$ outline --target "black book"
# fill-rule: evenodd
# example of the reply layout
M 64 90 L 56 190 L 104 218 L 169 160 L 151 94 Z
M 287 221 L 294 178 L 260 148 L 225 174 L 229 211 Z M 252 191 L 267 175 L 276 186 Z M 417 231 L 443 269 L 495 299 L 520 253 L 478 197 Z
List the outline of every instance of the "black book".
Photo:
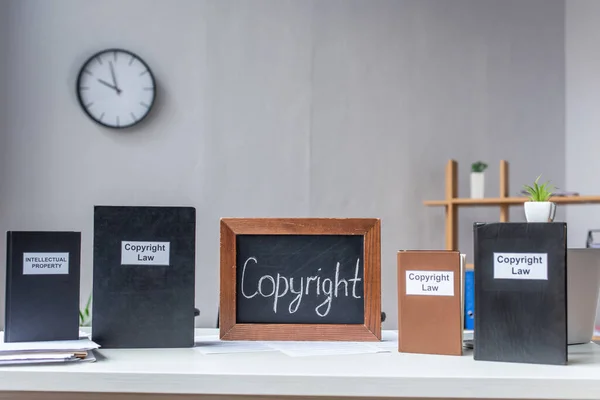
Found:
M 189 347 L 194 346 L 195 250 L 195 209 L 191 207 L 156 207 L 96 206 L 94 214 L 94 245 L 92 323 L 92 339 L 105 348 L 166 348 Z
M 81 239 L 81 232 L 41 232 L 29 231 L 25 232 L 9 231 L 7 237 L 6 289 L 4 342 L 18 342 L 68 340 L 77 340 L 79 336 L 80 257 Z
M 475 269 L 475 298 L 474 359 L 479 360 L 562 365 L 567 363 L 567 227 L 566 223 L 476 223 L 474 227 Z

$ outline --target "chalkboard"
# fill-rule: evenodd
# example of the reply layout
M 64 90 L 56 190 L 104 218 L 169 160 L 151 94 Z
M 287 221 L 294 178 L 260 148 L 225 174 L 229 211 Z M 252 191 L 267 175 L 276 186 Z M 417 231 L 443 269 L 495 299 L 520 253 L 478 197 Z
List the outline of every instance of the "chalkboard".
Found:
M 381 334 L 380 223 L 379 219 L 291 218 L 223 218 L 221 222 L 221 260 L 219 326 L 221 340 L 348 340 L 361 341 L 380 340 Z
M 363 257 L 364 237 L 355 235 L 329 235 L 325 236 L 307 235 L 238 235 L 236 239 L 236 283 L 237 287 L 236 310 L 236 322 L 244 323 L 364 324 L 364 284 Z

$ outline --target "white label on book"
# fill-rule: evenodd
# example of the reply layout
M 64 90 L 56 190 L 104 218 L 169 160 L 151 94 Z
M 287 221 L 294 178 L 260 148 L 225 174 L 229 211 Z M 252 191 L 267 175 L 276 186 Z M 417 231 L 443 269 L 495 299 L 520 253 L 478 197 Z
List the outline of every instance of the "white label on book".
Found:
M 494 253 L 494 279 L 511 279 L 534 280 L 548 280 L 548 272 L 547 253 Z
M 122 265 L 157 265 L 166 266 L 170 265 L 170 242 L 153 242 L 131 241 L 122 241 L 121 262 Z
M 68 275 L 69 271 L 69 253 L 55 253 L 28 252 L 23 254 L 23 275 Z
M 419 295 L 442 296 L 454 296 L 454 271 L 428 271 L 406 270 L 406 295 Z

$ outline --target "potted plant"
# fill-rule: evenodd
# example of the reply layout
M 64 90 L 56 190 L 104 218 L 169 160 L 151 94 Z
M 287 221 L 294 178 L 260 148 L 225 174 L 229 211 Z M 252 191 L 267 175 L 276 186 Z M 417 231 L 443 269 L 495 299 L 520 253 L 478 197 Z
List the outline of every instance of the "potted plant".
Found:
M 481 161 L 479 161 L 471 164 L 471 182 L 471 198 L 484 198 L 484 172 L 488 165 Z
M 532 186 L 524 185 L 524 189 L 528 192 L 529 201 L 524 202 L 525 217 L 526 215 L 527 222 L 552 222 L 555 216 L 556 208 L 556 203 L 549 201 L 553 193 L 554 188 L 548 182 L 540 184 L 538 184 L 541 175 L 537 177 Z

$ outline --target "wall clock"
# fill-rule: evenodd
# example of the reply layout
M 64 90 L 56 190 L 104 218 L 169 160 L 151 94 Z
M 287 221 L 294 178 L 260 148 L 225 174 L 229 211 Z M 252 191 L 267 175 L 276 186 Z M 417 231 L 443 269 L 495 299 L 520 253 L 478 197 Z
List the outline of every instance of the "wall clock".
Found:
M 107 49 L 95 54 L 84 63 L 77 78 L 77 94 L 79 102 L 85 113 L 93 120 L 103 126 L 118 129 L 130 127 L 140 123 L 150 112 L 155 102 L 156 92 L 155 80 L 152 72 L 147 64 L 137 55 L 129 51 L 121 49 Z

